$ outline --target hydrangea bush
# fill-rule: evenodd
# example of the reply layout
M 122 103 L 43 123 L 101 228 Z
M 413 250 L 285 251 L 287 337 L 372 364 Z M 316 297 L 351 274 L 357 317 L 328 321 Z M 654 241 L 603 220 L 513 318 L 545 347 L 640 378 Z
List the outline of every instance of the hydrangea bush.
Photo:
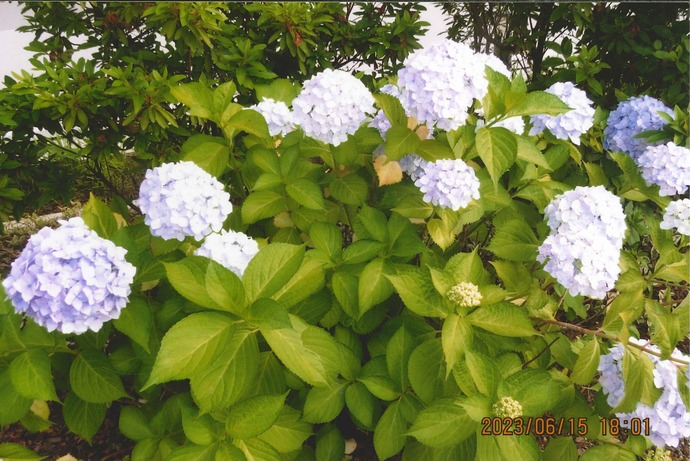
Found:
M 119 430 L 136 443 L 130 460 L 343 460 L 347 445 L 371 443 L 378 459 L 512 461 L 564 459 L 660 459 L 688 433 L 688 356 L 677 352 L 689 329 L 687 199 L 648 182 L 644 168 L 619 149 L 601 150 L 600 129 L 587 95 L 566 81 L 548 91 L 532 91 L 498 61 L 457 43 L 447 42 L 412 54 L 397 77 L 397 89 L 373 93 L 351 74 L 326 70 L 307 80 L 302 88 L 282 79 L 256 91 L 262 102 L 247 108 L 234 101 L 235 85 L 183 84 L 171 92 L 201 126 L 175 154 L 146 173 L 137 202 L 142 215 L 92 197 L 77 220 L 37 233 L 14 264 L 0 294 L 0 425 L 19 421 L 31 430 L 45 430 L 51 418 L 45 402 L 60 402 L 66 427 L 88 441 L 96 434 L 109 407 L 119 414 Z M 531 134 L 506 128 L 506 120 L 527 121 Z M 595 442 L 580 456 L 575 438 Z M 18 447 L 0 445 L 1 458 Z M 665 156 L 660 166 L 681 161 Z

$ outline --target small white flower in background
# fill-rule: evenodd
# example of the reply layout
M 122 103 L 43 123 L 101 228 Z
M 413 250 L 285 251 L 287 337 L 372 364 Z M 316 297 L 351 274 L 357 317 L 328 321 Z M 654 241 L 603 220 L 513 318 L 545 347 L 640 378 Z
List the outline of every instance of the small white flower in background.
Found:
M 369 114 L 374 114 L 374 99 L 370 92 L 360 80 L 345 71 L 326 69 L 306 81 L 300 94 L 292 102 L 295 123 L 301 127 L 307 136 L 336 146 L 347 140 L 347 136 L 354 134 L 357 130 L 367 119 Z
M 594 187 L 578 187 L 557 196 L 544 210 L 551 233 L 539 248 L 537 260 L 546 263 L 544 269 L 550 274 L 574 296 L 579 294 L 596 298 L 603 298 L 608 290 L 612 289 L 620 273 L 619 260 L 626 227 L 624 214 L 619 198 L 609 192 L 602 186 Z
M 245 234 L 240 232 L 222 230 L 220 233 L 213 233 L 207 236 L 202 244 L 193 254 L 206 257 L 215 261 L 235 273 L 238 277 L 242 277 L 244 271 L 252 258 L 257 254 L 259 250 L 257 242 Z
M 547 129 L 558 139 L 569 140 L 578 146 L 580 143 L 580 136 L 588 131 L 593 125 L 593 120 L 595 111 L 592 105 L 592 101 L 588 99 L 585 92 L 575 87 L 572 82 L 557 82 L 550 87 L 545 91 L 559 97 L 571 110 L 562 114 L 555 116 L 541 114 L 532 116 L 531 119 L 533 126 L 530 131 L 530 135 L 538 134 Z
M 468 307 L 479 306 L 481 302 L 482 296 L 478 288 L 475 284 L 467 282 L 462 282 L 449 289 L 445 296 L 458 307 Z
M 435 162 L 426 162 L 414 183 L 424 194 L 423 200 L 434 205 L 452 209 L 456 211 L 466 207 L 473 198 L 478 200 L 480 183 L 473 169 L 463 161 L 459 159 L 442 159 Z
M 677 145 L 672 142 L 657 146 L 649 146 L 645 150 L 639 157 L 636 162 L 641 171 L 642 176 L 648 185 L 658 185 L 660 188 L 660 195 L 664 196 L 668 196 L 685 193 L 690 186 L 690 149 Z
M 263 115 L 268 125 L 270 136 L 282 135 L 286 135 L 294 129 L 296 124 L 292 113 L 286 104 L 281 101 L 275 101 L 270 98 L 264 98 L 261 102 L 248 108 L 255 110 Z
M 616 415 L 621 421 L 621 426 L 629 429 L 630 419 L 635 418 L 644 419 L 649 418 L 650 433 L 649 438 L 656 446 L 678 446 L 681 438 L 690 437 L 690 415 L 679 393 L 677 376 L 678 370 L 677 366 L 669 360 L 662 360 L 656 356 L 647 353 L 655 367 L 653 371 L 654 386 L 658 389 L 663 389 L 661 395 L 652 407 L 642 403 L 638 404 L 636 409 L 629 413 L 617 413 Z M 622 365 L 624 350 L 622 344 L 618 344 L 611 349 L 609 353 L 601 357 L 598 369 L 601 373 L 599 380 L 603 391 L 607 396 L 607 403 L 612 407 L 617 406 L 622 400 L 625 394 L 625 383 L 622 378 Z M 654 351 L 658 352 L 658 347 L 651 345 L 646 345 L 648 341 L 631 338 L 630 341 Z M 678 351 L 674 349 L 672 356 L 685 360 L 689 359 Z
M 398 74 L 398 86 L 401 93 L 400 98 L 404 108 L 420 122 L 430 126 L 435 125 L 442 130 L 453 130 L 465 124 L 469 108 L 473 105 L 474 99 L 481 100 L 488 92 L 488 84 L 485 65 L 510 77 L 510 72 L 500 60 L 492 56 L 475 53 L 469 46 L 449 40 L 434 43 L 431 47 L 415 51 L 408 56 Z
M 633 97 L 620 103 L 615 110 L 610 113 L 607 121 L 607 125 L 604 131 L 604 140 L 603 144 L 606 149 L 626 153 L 635 159 L 640 156 L 648 145 L 645 139 L 635 138 L 635 136 L 645 131 L 662 129 L 667 122 L 657 114 L 661 111 L 673 116 L 673 111 L 658 100 L 649 96 Z
M 513 419 L 521 417 L 523 413 L 523 409 L 521 404 L 516 400 L 511 397 L 507 396 L 503 397 L 492 406 L 492 410 L 494 415 L 501 418 L 513 418 Z
M 679 233 L 681 234 L 690 236 L 690 199 L 684 199 L 670 202 L 664 213 L 662 222 L 660 224 L 660 229 L 669 229 L 676 228 Z
M 167 163 L 146 172 L 145 178 L 140 187 L 138 204 L 145 217 L 145 222 L 150 228 L 152 235 L 168 239 L 177 239 L 181 241 L 187 236 L 192 236 L 199 241 L 209 233 L 220 231 L 224 222 L 232 210 L 229 194 L 223 190 L 223 184 L 193 162 L 182 161 L 177 163 Z
M 49 331 L 57 330 L 67 334 L 100 330 L 104 322 L 119 318 L 120 312 L 127 304 L 136 268 L 125 259 L 126 250 L 101 237 L 87 227 L 83 220 L 77 217 L 66 221 L 58 221 L 62 225 L 56 229 L 45 227 L 31 237 L 23 251 L 12 264 L 10 274 L 2 283 L 16 311 L 27 315 Z

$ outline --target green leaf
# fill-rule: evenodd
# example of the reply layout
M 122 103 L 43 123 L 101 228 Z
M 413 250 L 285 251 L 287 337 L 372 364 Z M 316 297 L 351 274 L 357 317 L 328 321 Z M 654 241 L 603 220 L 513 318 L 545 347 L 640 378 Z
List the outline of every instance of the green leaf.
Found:
M 399 270 L 396 275 L 389 275 L 387 276 L 407 308 L 418 315 L 430 317 L 443 317 L 447 314 L 443 304 L 443 299 L 436 290 L 427 271 L 419 267 L 409 266 L 403 270 Z
M 278 417 L 272 426 L 265 432 L 259 436 L 260 439 L 272 446 L 280 453 L 289 453 L 299 450 L 303 446 L 305 442 L 312 434 L 312 425 L 302 420 L 299 411 L 285 405 Z
M 600 357 L 600 347 L 596 338 L 592 338 L 580 351 L 574 368 L 570 377 L 575 384 L 582 385 L 588 385 L 596 375 Z
M 638 460 L 637 456 L 631 451 L 623 447 L 612 444 L 605 444 L 603 445 L 595 446 L 588 449 L 579 459 L 579 461 L 599 461 L 603 460 L 620 461 L 634 461 Z
M 538 241 L 531 228 L 527 223 L 519 219 L 514 219 L 497 226 L 496 232 L 487 249 L 492 252 L 498 257 L 512 261 L 525 262 L 532 262 L 536 260 L 538 248 Z
M 290 106 L 293 100 L 299 93 L 299 89 L 297 84 L 287 79 L 273 79 L 269 85 L 255 85 L 256 96 L 259 101 L 267 98 L 283 102 L 287 105 Z
M 35 400 L 49 400 L 58 401 L 52 376 L 50 359 L 45 349 L 34 348 L 23 352 L 14 358 L 10 364 L 9 369 L 9 373 L 14 387 L 19 394 L 27 398 Z
M 150 352 L 149 347 L 149 341 L 152 322 L 152 309 L 144 297 L 130 297 L 126 306 L 120 313 L 120 317 L 114 320 L 113 324 L 116 329 L 127 336 L 140 346 L 147 352 Z
M 183 404 L 180 409 L 181 411 L 181 420 L 184 433 L 187 438 L 194 444 L 207 446 L 212 444 L 217 441 L 221 432 L 220 424 L 213 419 L 210 415 L 204 414 L 200 414 L 193 405 Z
M 324 268 L 321 262 L 310 258 L 305 258 L 302 265 L 292 278 L 271 297 L 289 309 L 297 305 L 312 295 L 318 293 L 325 285 L 325 279 Z
M 329 188 L 332 197 L 345 204 L 352 205 L 362 205 L 366 199 L 369 192 L 367 183 L 363 178 L 356 174 L 349 174 L 338 178 L 337 178 L 330 183 Z
M 305 250 L 303 245 L 294 245 L 283 243 L 272 243 L 260 250 L 249 263 L 244 273 L 243 279 L 247 297 L 250 302 L 262 297 L 271 297 L 293 277 L 302 264 Z
M 561 99 L 554 95 L 543 91 L 534 91 L 529 93 L 518 95 L 511 93 L 515 97 L 509 98 L 506 102 L 506 117 L 542 114 L 554 116 L 565 113 L 571 110 Z
M 315 182 L 309 179 L 298 179 L 290 182 L 286 187 L 286 193 L 301 205 L 307 208 L 315 210 L 324 210 L 324 201 L 321 189 Z
M 348 409 L 354 420 L 359 421 L 366 429 L 373 429 L 375 412 L 377 407 L 377 403 L 375 397 L 370 393 L 365 385 L 360 382 L 355 382 L 348 386 L 345 392 L 345 401 Z
M 394 400 L 399 397 L 401 393 L 400 388 L 394 381 L 387 376 L 367 376 L 359 378 L 359 382 L 365 385 L 367 389 L 371 394 L 380 399 L 386 401 Z
M 446 362 L 446 377 L 449 375 L 455 365 L 465 352 L 469 350 L 472 344 L 473 332 L 472 328 L 466 319 L 456 314 L 450 314 L 444 321 L 441 335 L 442 347 Z
M 389 375 L 402 390 L 409 386 L 408 367 L 409 358 L 412 352 L 417 345 L 416 337 L 406 329 L 404 325 L 396 331 L 389 341 L 386 347 L 386 362 Z
M 214 461 L 216 458 L 217 447 L 213 445 L 202 446 L 196 445 L 191 445 L 189 446 L 184 446 L 176 448 L 166 457 L 166 461 Z
M 556 144 L 548 149 L 544 154 L 544 157 L 548 164 L 548 168 L 552 171 L 557 171 L 570 157 L 570 149 L 569 145 L 563 144 Z
M 411 386 L 415 393 L 423 402 L 428 403 L 434 400 L 435 397 L 443 393 L 446 376 L 444 358 L 441 342 L 437 337 L 426 341 L 421 344 L 414 349 L 409 358 L 408 369 L 408 375 Z
M 556 407 L 561 398 L 561 386 L 560 382 L 555 380 L 549 373 L 543 370 L 526 368 L 519 371 L 509 376 L 505 380 L 509 394 L 523 406 L 523 417 L 536 416 L 540 416 Z
M 577 448 L 572 438 L 568 437 L 555 437 L 550 440 L 544 451 L 544 459 L 550 459 L 562 461 L 578 461 L 578 455 Z
M 652 329 L 651 338 L 653 343 L 658 346 L 661 350 L 663 360 L 667 360 L 671 355 L 676 346 L 688 332 L 688 322 L 687 315 L 682 315 L 680 309 L 676 309 L 672 313 L 663 308 L 659 302 L 645 298 L 645 312 L 652 325 Z
M 229 435 L 237 439 L 247 440 L 261 434 L 270 428 L 275 422 L 283 407 L 287 393 L 280 395 L 261 395 L 253 397 L 237 404 L 230 408 L 227 415 L 226 422 L 226 430 Z
M 257 136 L 260 138 L 269 139 L 271 138 L 265 118 L 258 112 L 252 109 L 243 109 L 232 115 L 226 123 L 221 123 L 222 128 L 226 129 L 229 127 Z
M 476 433 L 477 424 L 467 414 L 464 408 L 453 399 L 447 398 L 438 401 L 421 411 L 418 415 L 408 433 L 422 443 L 432 447 L 448 447 L 458 443 Z
M 537 181 L 529 184 L 515 193 L 515 196 L 530 201 L 536 205 L 540 212 L 558 195 L 572 188 L 564 183 L 562 183 L 555 181 Z
M 402 126 L 407 127 L 407 116 L 403 107 L 399 99 L 390 95 L 382 93 L 377 93 L 374 97 L 378 106 L 382 109 L 388 120 L 393 126 Z
M 147 423 L 141 410 L 132 406 L 123 406 L 120 412 L 119 423 L 119 431 L 128 438 L 137 442 L 149 438 L 153 438 L 156 436 Z
M 354 226 L 355 232 L 360 238 L 367 239 L 373 239 L 383 243 L 387 243 L 389 239 L 388 222 L 382 211 L 365 205 L 358 213 Z
M 336 225 L 331 223 L 319 222 L 314 222 L 309 229 L 309 235 L 313 245 L 316 249 L 325 253 L 329 258 L 333 262 L 337 261 L 342 254 L 343 246 L 343 240 L 341 232 Z
M 442 159 L 447 159 L 455 157 L 453 150 L 449 146 L 434 139 L 426 139 L 421 141 L 415 153 L 427 161 L 434 161 Z
M 68 429 L 83 438 L 90 443 L 93 437 L 99 430 L 105 418 L 107 408 L 105 404 L 90 403 L 82 400 L 73 393 L 69 393 L 65 399 L 63 407 L 63 417 Z
M 171 94 L 178 100 L 190 108 L 190 115 L 202 118 L 209 119 L 213 118 L 213 92 L 203 84 L 198 82 L 194 82 L 171 88 Z
M 176 323 L 164 336 L 149 379 L 144 388 L 167 381 L 189 378 L 207 368 L 227 345 L 234 332 L 234 322 L 225 315 L 209 312 L 202 312 L 190 315 Z
M 283 459 L 277 451 L 269 444 L 258 438 L 245 441 L 239 439 L 232 442 L 241 449 L 245 457 L 237 460 L 239 461 L 264 461 L 283 461 Z
M 221 176 L 227 168 L 231 149 L 227 141 L 223 138 L 200 134 L 189 137 L 180 150 L 181 156 L 183 161 L 190 161 L 196 164 L 209 174 L 217 178 Z
M 623 379 L 625 383 L 625 392 L 624 397 L 614 409 L 613 412 L 617 413 L 621 413 L 633 411 L 639 402 L 652 406 L 661 393 L 661 389 L 657 389 L 654 384 L 653 373 L 654 366 L 648 355 L 636 350 L 633 352 L 632 348 L 626 348 L 624 352 L 622 365 Z
M 417 133 L 406 126 L 396 125 L 398 126 L 393 126 L 386 132 L 385 154 L 388 160 L 398 160 L 404 156 L 415 152 L 420 145 L 421 141 Z
M 217 309 L 231 312 L 235 314 L 241 314 L 246 306 L 246 302 L 243 284 L 237 275 L 232 271 L 213 260 L 209 259 L 206 273 L 205 284 L 205 289 L 209 296 L 214 302 L 218 306 Z
M 84 351 L 78 355 L 72 363 L 69 374 L 71 387 L 75 394 L 81 399 L 89 403 L 104 404 L 111 402 L 127 395 L 123 387 L 120 377 L 113 369 L 105 355 L 102 353 L 93 351 Z
M 0 456 L 3 461 L 38 461 L 46 458 L 46 456 L 42 456 L 37 454 L 31 450 L 21 445 L 13 443 L 2 443 L 0 446 Z
M 393 287 L 386 276 L 392 272 L 392 266 L 385 259 L 377 258 L 367 263 L 359 277 L 358 290 L 359 309 L 357 319 L 374 306 L 386 300 L 393 292 Z
M 376 453 L 381 460 L 386 460 L 401 451 L 405 444 L 407 430 L 409 425 L 403 415 L 401 408 L 401 400 L 394 402 L 385 410 L 375 428 L 374 433 L 374 446 Z
M 0 425 L 4 426 L 13 423 L 23 417 L 29 410 L 32 404 L 32 399 L 27 398 L 18 393 L 12 384 L 9 371 L 0 373 L 0 394 L 2 397 L 2 405 L 0 405 Z
M 261 190 L 250 193 L 245 200 L 242 206 L 241 212 L 242 216 L 242 221 L 246 224 L 251 224 L 262 219 L 272 217 L 286 209 L 287 203 L 284 196 L 269 190 Z
M 490 262 L 495 269 L 497 274 L 503 283 L 507 291 L 518 294 L 527 293 L 530 289 L 532 277 L 528 267 L 524 264 L 510 261 L 497 260 Z
M 341 412 L 345 403 L 345 389 L 348 383 L 340 382 L 332 387 L 314 387 L 309 390 L 304 404 L 303 415 L 304 421 L 311 423 L 326 423 L 335 419 Z
M 497 183 L 502 174 L 510 168 L 516 160 L 518 147 L 516 136 L 506 128 L 496 127 L 489 128 L 483 127 L 477 131 L 476 140 L 476 146 L 478 154 L 486 166 L 493 182 Z
M 177 292 L 190 301 L 201 306 L 213 309 L 219 309 L 220 307 L 207 292 L 206 287 L 206 275 L 210 264 L 210 260 L 204 257 L 191 255 L 176 262 L 170 263 L 163 263 L 168 279 Z
M 432 218 L 427 223 L 427 229 L 434 242 L 444 251 L 455 241 L 456 234 L 454 230 L 455 226 L 436 218 Z
M 342 435 L 336 426 L 328 425 L 324 426 L 316 438 L 316 442 L 315 453 L 316 461 L 340 461 L 344 458 L 345 450 L 345 442 Z
M 517 436 L 510 435 L 504 436 L 492 436 L 496 443 L 501 454 L 501 459 L 508 461 L 540 461 L 542 458 L 541 453 L 534 436 L 530 435 Z
M 515 337 L 520 337 L 536 335 L 537 333 L 534 329 L 530 320 L 523 309 L 508 302 L 503 302 L 492 305 L 484 306 L 479 308 L 466 317 L 471 324 L 502 336 Z
M 479 353 L 468 351 L 465 354 L 465 359 L 468 370 L 476 386 L 480 393 L 488 397 L 495 397 L 497 389 L 501 381 L 501 377 L 499 369 L 493 364 L 489 358 Z
M 357 264 L 369 261 L 380 254 L 385 247 L 385 244 L 380 242 L 368 239 L 361 239 L 351 244 L 346 247 L 343 252 L 343 263 L 348 264 Z
M 542 153 L 532 141 L 522 136 L 516 136 L 517 144 L 517 158 L 524 161 L 529 162 L 544 168 L 549 168 L 549 164 Z
M 118 227 L 117 222 L 112 212 L 107 206 L 106 204 L 90 193 L 90 197 L 89 200 L 82 210 L 81 216 L 87 226 L 94 231 L 101 237 L 106 239 L 112 236 L 117 231 Z

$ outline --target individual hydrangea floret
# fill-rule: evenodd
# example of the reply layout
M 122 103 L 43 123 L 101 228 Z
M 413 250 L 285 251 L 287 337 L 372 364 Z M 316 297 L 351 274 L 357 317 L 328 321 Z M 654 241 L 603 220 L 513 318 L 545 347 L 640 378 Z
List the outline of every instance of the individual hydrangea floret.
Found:
M 176 163 L 167 163 L 146 172 L 145 178 L 140 187 L 138 204 L 153 235 L 168 239 L 177 239 L 181 241 L 187 236 L 192 236 L 199 241 L 212 232 L 220 231 L 224 222 L 232 210 L 229 194 L 223 190 L 223 185 L 211 175 L 192 162 L 183 161 Z
M 485 96 L 488 90 L 488 82 L 486 78 L 486 65 L 510 77 L 510 73 L 502 62 L 485 55 L 475 53 L 469 46 L 449 40 L 445 40 L 410 54 L 398 74 L 398 86 L 401 93 L 400 97 L 403 107 L 420 122 L 446 130 L 452 130 L 464 125 L 468 116 L 468 111 L 475 99 L 480 100 Z
M 286 135 L 294 129 L 296 124 L 292 113 L 286 104 L 281 101 L 276 101 L 270 98 L 264 98 L 261 102 L 248 108 L 255 110 L 263 115 L 268 125 L 270 136 L 282 135 Z
M 649 439 L 657 446 L 678 446 L 680 439 L 690 437 L 690 413 L 685 406 L 678 389 L 678 368 L 671 360 L 662 360 L 655 355 L 647 354 L 654 366 L 653 375 L 654 386 L 662 391 L 660 396 L 651 407 L 640 402 L 632 412 L 626 413 L 615 413 L 621 422 L 621 426 L 629 428 L 631 418 L 649 419 L 650 434 Z M 625 395 L 625 385 L 622 368 L 624 351 L 623 346 L 619 344 L 610 349 L 608 354 L 602 356 L 598 368 L 603 392 L 607 395 L 607 403 L 614 408 L 621 402 Z M 629 339 L 630 341 L 652 351 L 659 352 L 656 346 L 650 345 L 644 340 Z M 688 358 L 675 349 L 671 355 L 687 362 Z
M 660 229 L 671 229 L 676 228 L 679 233 L 681 234 L 690 236 L 690 199 L 684 199 L 670 202 L 664 213 L 662 222 L 660 224 Z
M 690 187 L 690 149 L 677 145 L 672 142 L 668 142 L 667 144 L 663 145 L 647 147 L 644 152 L 637 160 L 638 167 L 640 168 L 642 176 L 649 185 L 654 184 L 660 187 L 660 195 L 664 196 L 668 196 L 685 193 Z
M 542 114 L 532 116 L 531 119 L 533 126 L 530 132 L 530 135 L 538 134 L 547 129 L 558 139 L 569 140 L 578 146 L 580 143 L 580 136 L 589 130 L 593 125 L 593 119 L 595 111 L 592 105 L 592 101 L 588 99 L 585 92 L 575 87 L 572 82 L 556 82 L 545 91 L 557 96 L 567 105 L 572 109 L 570 111 L 554 116 Z
M 607 125 L 604 131 L 604 140 L 603 144 L 606 149 L 626 153 L 635 159 L 643 153 L 648 144 L 645 139 L 634 137 L 645 131 L 662 129 L 668 122 L 657 114 L 662 111 L 673 117 L 673 110 L 658 100 L 649 96 L 640 97 L 633 97 L 620 103 L 615 110 L 610 113 L 607 121 Z
M 475 284 L 467 282 L 462 282 L 449 289 L 446 296 L 452 303 L 459 307 L 471 307 L 480 305 L 482 297 L 478 287 Z
M 257 254 L 259 250 L 257 242 L 245 234 L 240 232 L 222 230 L 220 233 L 212 233 L 205 238 L 204 242 L 193 254 L 206 257 L 215 261 L 235 273 L 238 277 L 242 277 L 244 271 L 252 258 Z
M 58 229 L 46 227 L 31 237 L 23 251 L 12 264 L 10 274 L 2 283 L 16 311 L 27 315 L 49 331 L 57 330 L 67 334 L 73 333 L 80 334 L 88 330 L 99 331 L 104 322 L 119 318 L 121 310 L 127 305 L 136 268 L 125 259 L 126 250 L 101 237 L 87 227 L 82 218 L 76 217 L 67 221 L 61 220 Z
M 347 72 L 338 70 L 326 69 L 305 82 L 302 90 L 292 103 L 295 122 L 303 129 L 306 135 L 318 140 L 336 146 L 347 140 L 347 136 L 354 134 L 370 114 L 374 113 L 374 98 L 361 81 Z
M 644 461 L 673 461 L 673 459 L 670 452 L 661 447 L 655 447 L 649 450 L 645 455 Z
M 523 409 L 521 404 L 516 400 L 511 397 L 507 396 L 501 398 L 492 406 L 492 410 L 495 416 L 502 418 L 513 418 L 513 419 L 521 417 L 523 413 Z
M 480 183 L 473 169 L 463 161 L 459 159 L 444 159 L 433 162 L 427 162 L 416 180 L 415 184 L 424 194 L 423 200 L 434 205 L 452 209 L 456 211 L 465 208 L 473 198 L 478 200 Z
M 557 196 L 544 210 L 551 233 L 539 248 L 537 260 L 545 263 L 545 270 L 550 274 L 574 296 L 583 295 L 595 298 L 603 298 L 608 290 L 612 289 L 620 273 L 619 262 L 623 239 L 626 230 L 625 217 L 619 198 L 609 192 L 602 186 L 595 187 L 580 187 Z

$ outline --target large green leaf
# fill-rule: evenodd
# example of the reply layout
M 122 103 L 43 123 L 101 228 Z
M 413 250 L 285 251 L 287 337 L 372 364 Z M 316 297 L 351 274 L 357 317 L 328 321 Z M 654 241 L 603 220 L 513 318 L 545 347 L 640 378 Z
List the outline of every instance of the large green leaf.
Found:
M 467 350 L 469 350 L 472 344 L 473 332 L 472 328 L 465 318 L 455 314 L 450 314 L 444 321 L 441 334 L 442 347 L 446 363 L 446 376 L 448 376 L 457 362 Z
M 555 437 L 550 440 L 544 451 L 544 459 L 550 459 L 562 461 L 578 461 L 578 454 L 576 445 L 572 438 L 568 437 Z
M 480 393 L 488 397 L 494 397 L 501 381 L 501 377 L 499 369 L 492 363 L 491 359 L 477 352 L 472 352 L 468 350 L 465 354 L 465 362 L 475 384 Z
M 115 328 L 126 335 L 145 350 L 149 353 L 149 342 L 151 327 L 153 320 L 151 307 L 145 298 L 137 296 L 130 298 L 126 306 L 120 313 L 120 317 L 112 322 Z
M 374 418 L 377 407 L 377 402 L 375 398 L 363 383 L 355 382 L 348 386 L 345 392 L 345 400 L 349 411 L 352 417 L 368 429 L 373 429 Z
M 362 205 L 368 196 L 368 185 L 364 179 L 357 174 L 349 174 L 337 178 L 331 182 L 329 186 L 332 197 L 345 204 L 354 205 Z
M 277 214 L 286 209 L 287 203 L 284 196 L 270 190 L 261 190 L 250 193 L 245 200 L 242 206 L 241 213 L 243 222 L 247 224 L 251 224 L 262 219 L 273 217 Z
M 580 351 L 574 368 L 570 376 L 572 381 L 576 384 L 583 385 L 587 385 L 591 382 L 595 375 L 599 364 L 600 354 L 600 349 L 599 344 L 596 338 L 592 338 Z
M 311 423 L 326 423 L 335 419 L 341 412 L 345 404 L 345 390 L 347 386 L 347 382 L 340 382 L 330 387 L 314 387 L 309 390 L 304 404 L 303 417 L 304 421 Z
M 2 443 L 0 446 L 0 457 L 5 461 L 39 461 L 46 458 L 46 456 L 42 456 L 37 454 L 31 450 L 21 445 L 13 443 Z
M 386 349 L 386 363 L 389 375 L 402 390 L 409 386 L 408 367 L 408 363 L 411 353 L 417 345 L 417 338 L 403 325 L 395 333 L 388 342 Z
M 312 295 L 319 292 L 325 285 L 325 275 L 322 263 L 306 256 L 301 266 L 291 279 L 280 288 L 277 292 L 272 295 L 273 299 L 279 302 L 288 309 L 299 304 Z
M 405 418 L 401 409 L 401 401 L 399 400 L 394 402 L 386 408 L 375 428 L 374 433 L 374 446 L 376 453 L 381 460 L 386 460 L 399 452 L 403 449 L 407 435 L 407 431 L 409 424 Z
M 220 177 L 225 171 L 227 167 L 231 149 L 226 139 L 220 137 L 198 134 L 187 139 L 180 149 L 182 160 L 193 162 L 214 177 Z
M 261 434 L 270 428 L 276 421 L 283 407 L 287 393 L 280 395 L 261 395 L 250 398 L 235 405 L 229 409 L 226 419 L 226 430 L 229 435 L 237 439 L 247 440 Z
M 91 193 L 89 200 L 82 210 L 81 216 L 87 226 L 94 231 L 101 237 L 106 239 L 112 236 L 118 230 L 118 224 L 112 212 L 105 204 Z
M 403 270 L 399 270 L 396 275 L 388 275 L 387 277 L 391 282 L 407 308 L 418 315 L 432 317 L 443 317 L 447 314 L 443 304 L 443 300 L 435 288 L 427 271 L 417 267 L 409 266 Z
M 614 413 L 633 411 L 637 406 L 639 401 L 651 407 L 661 394 L 662 390 L 657 388 L 654 384 L 654 379 L 653 375 L 654 365 L 648 355 L 632 348 L 626 348 L 624 352 L 622 366 L 623 380 L 625 383 L 625 392 L 624 397 L 614 409 Z
M 243 131 L 247 133 L 252 134 L 261 138 L 270 138 L 268 126 L 264 117 L 258 112 L 252 109 L 245 109 L 239 111 L 230 117 L 225 123 L 220 122 L 223 129 L 231 128 L 237 130 Z
M 292 101 L 299 93 L 298 84 L 287 79 L 273 79 L 269 85 L 256 85 L 255 87 L 257 99 L 260 101 L 267 98 L 283 102 L 287 105 L 291 105 Z
M 477 131 L 476 142 L 477 151 L 480 157 L 486 166 L 493 182 L 497 183 L 502 174 L 510 168 L 516 160 L 518 147 L 516 136 L 511 132 L 505 128 L 495 127 L 490 128 L 482 127 Z
M 393 287 L 386 276 L 393 272 L 391 264 L 384 259 L 380 258 L 376 258 L 368 263 L 362 271 L 359 278 L 358 289 L 359 310 L 358 317 L 360 317 L 366 312 L 374 306 L 386 300 L 393 292 Z
M 421 141 L 417 133 L 406 126 L 397 125 L 390 128 L 386 134 L 385 153 L 388 160 L 398 160 L 408 154 L 414 153 L 420 144 Z
M 515 337 L 520 337 L 536 335 L 537 333 L 534 329 L 529 318 L 523 309 L 508 302 L 503 302 L 492 305 L 484 306 L 479 308 L 466 317 L 471 324 L 502 336 Z
M 538 241 L 531 228 L 527 223 L 520 219 L 514 219 L 497 226 L 496 232 L 487 249 L 492 252 L 498 257 L 512 261 L 523 262 L 532 262 L 536 260 L 538 245 Z
M 306 179 L 297 179 L 293 181 L 290 181 L 286 187 L 287 194 L 299 204 L 307 208 L 315 210 L 324 210 L 324 201 L 321 189 L 314 181 L 304 178 Z
M 46 350 L 36 348 L 25 351 L 14 358 L 10 364 L 9 371 L 13 386 L 18 393 L 27 398 L 38 400 L 58 400 L 55 390 L 51 369 L 50 359 Z
M 506 116 L 510 117 L 515 116 L 521 116 L 542 114 L 555 116 L 567 112 L 572 109 L 564 103 L 561 99 L 554 95 L 543 91 L 533 91 L 533 92 L 522 94 L 511 93 L 511 97 L 506 101 Z
M 273 295 L 291 279 L 301 266 L 305 251 L 304 246 L 281 243 L 272 243 L 259 251 L 248 264 L 243 277 L 247 297 L 250 302 L 262 297 L 269 297 Z
M 198 82 L 193 82 L 171 88 L 171 94 L 178 100 L 190 108 L 190 115 L 203 118 L 209 119 L 213 118 L 213 93 L 205 84 Z
M 407 116 L 403 107 L 398 98 L 384 93 L 377 93 L 374 97 L 378 106 L 382 109 L 388 120 L 393 126 L 407 126 Z
M 75 358 L 71 365 L 69 374 L 70 378 L 70 384 L 75 394 L 81 399 L 89 403 L 102 404 L 109 403 L 127 395 L 124 389 L 119 375 L 114 371 L 107 358 L 103 353 L 94 351 L 85 350 Z
M 345 449 L 345 442 L 343 437 L 338 428 L 329 424 L 323 427 L 316 438 L 316 445 L 314 453 L 317 461 L 338 461 L 344 459 Z
M 477 424 L 467 414 L 463 407 L 450 397 L 437 401 L 419 413 L 408 433 L 424 444 L 433 447 L 448 447 L 460 442 L 476 432 Z
M 579 459 L 579 461 L 599 461 L 603 460 L 620 461 L 635 461 L 639 459 L 633 452 L 625 447 L 612 444 L 602 444 L 604 445 L 595 446 L 587 450 Z
M 410 383 L 417 396 L 425 403 L 429 403 L 437 396 L 442 394 L 444 388 L 445 376 L 446 376 L 444 358 L 441 342 L 437 337 L 426 341 L 416 347 L 410 355 L 408 366 L 408 374 Z
M 105 404 L 101 403 L 92 403 L 86 402 L 77 397 L 74 393 L 69 393 L 65 399 L 62 411 L 65 423 L 70 431 L 78 435 L 86 440 L 90 443 L 92 438 L 99 430 L 105 418 L 107 408 Z
M 0 373 L 0 394 L 2 397 L 2 405 L 0 405 L 0 425 L 7 425 L 13 423 L 23 417 L 29 410 L 32 403 L 32 399 L 23 396 L 17 392 L 12 384 L 9 371 Z
M 272 446 L 280 453 L 287 453 L 299 450 L 303 445 L 307 438 L 312 435 L 312 425 L 302 420 L 300 412 L 288 406 L 284 406 L 275 422 L 269 429 L 259 436 L 260 439 Z

